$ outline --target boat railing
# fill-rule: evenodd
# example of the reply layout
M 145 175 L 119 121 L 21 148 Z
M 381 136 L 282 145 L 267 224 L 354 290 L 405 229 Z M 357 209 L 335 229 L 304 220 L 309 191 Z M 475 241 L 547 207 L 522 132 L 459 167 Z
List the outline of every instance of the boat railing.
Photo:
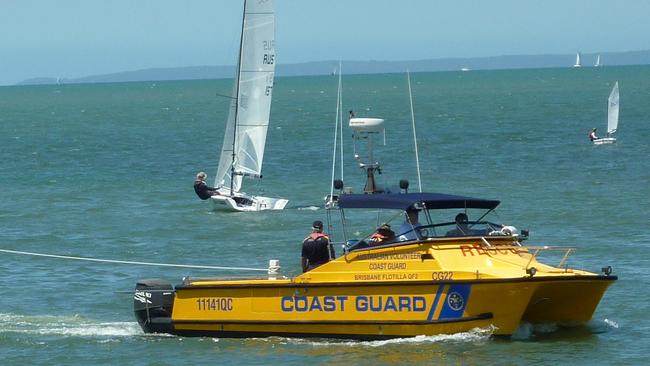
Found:
M 528 250 L 528 252 L 531 256 L 526 266 L 527 270 L 534 259 L 535 261 L 538 255 L 543 252 L 548 252 L 552 251 L 559 252 L 563 252 L 560 261 L 556 267 L 561 268 L 565 267 L 568 260 L 571 255 L 576 249 L 575 247 L 553 246 L 525 246 Z

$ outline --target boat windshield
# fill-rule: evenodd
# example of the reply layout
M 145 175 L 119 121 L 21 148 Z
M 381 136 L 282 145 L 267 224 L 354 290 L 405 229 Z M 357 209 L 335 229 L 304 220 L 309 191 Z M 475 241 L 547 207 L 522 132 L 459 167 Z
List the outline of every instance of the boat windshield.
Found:
M 502 235 L 503 225 L 487 221 L 466 221 L 458 225 L 455 221 L 449 222 L 439 223 L 419 226 L 414 229 L 420 239 L 447 237 L 485 236 L 492 235 Z

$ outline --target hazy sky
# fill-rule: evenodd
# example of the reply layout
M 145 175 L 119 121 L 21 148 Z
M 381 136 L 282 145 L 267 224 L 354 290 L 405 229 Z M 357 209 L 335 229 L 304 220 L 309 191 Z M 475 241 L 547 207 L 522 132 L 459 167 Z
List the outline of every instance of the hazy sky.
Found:
M 502 55 L 616 51 L 650 49 L 650 0 L 601 1 L 596 0 L 275 0 L 278 63 L 324 60 L 395 60 Z M 210 65 L 229 65 L 234 63 L 240 29 L 242 0 L 0 0 L 0 85 L 11 84 L 32 77 L 55 77 L 70 78 L 155 67 Z

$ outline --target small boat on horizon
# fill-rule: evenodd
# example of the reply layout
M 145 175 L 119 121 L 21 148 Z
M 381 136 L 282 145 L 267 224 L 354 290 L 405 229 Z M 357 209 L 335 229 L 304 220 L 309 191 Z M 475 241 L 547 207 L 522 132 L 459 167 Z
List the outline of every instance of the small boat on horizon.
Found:
M 581 56 L 579 51 L 578 53 L 577 51 L 576 56 L 576 63 L 572 66 L 575 67 L 582 67 L 582 61 L 580 59 Z
M 600 53 L 597 57 L 596 64 L 595 62 L 594 67 L 598 67 L 602 66 L 601 62 L 601 58 Z
M 582 67 L 581 58 L 581 54 L 582 53 L 578 52 L 576 54 L 576 60 L 574 65 L 573 66 L 574 68 L 578 68 Z
M 220 194 L 210 197 L 214 210 L 245 211 L 282 210 L 288 204 L 288 199 L 251 195 L 242 191 L 244 178 L 262 179 L 262 166 L 269 122 L 275 71 L 275 19 L 272 0 L 266 1 L 244 1 L 241 41 L 231 103 L 217 172 L 214 184 Z

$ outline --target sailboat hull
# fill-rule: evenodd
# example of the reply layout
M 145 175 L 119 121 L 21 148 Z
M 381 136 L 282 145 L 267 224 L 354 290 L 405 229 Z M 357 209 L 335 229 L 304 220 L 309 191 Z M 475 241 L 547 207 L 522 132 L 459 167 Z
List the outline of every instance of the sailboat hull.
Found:
M 616 138 L 612 137 L 606 137 L 604 138 L 600 138 L 593 140 L 593 144 L 596 145 L 611 144 L 616 143 Z
M 287 199 L 258 196 L 248 196 L 244 195 L 232 197 L 230 196 L 222 195 L 220 196 L 212 196 L 210 200 L 214 210 L 220 211 L 243 212 L 255 211 L 274 210 L 283 210 L 289 201 Z

